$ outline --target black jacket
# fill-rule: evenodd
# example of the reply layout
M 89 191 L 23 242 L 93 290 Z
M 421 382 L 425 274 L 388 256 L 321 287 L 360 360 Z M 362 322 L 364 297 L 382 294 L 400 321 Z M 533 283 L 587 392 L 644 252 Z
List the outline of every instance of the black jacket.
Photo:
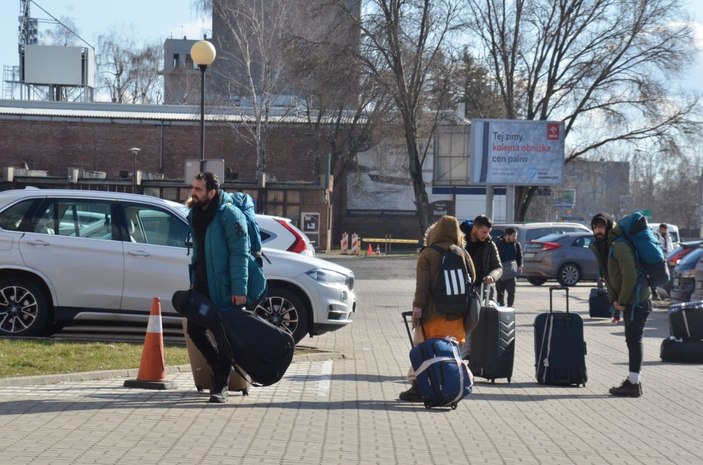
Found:
M 470 234 L 466 234 L 466 249 L 471 257 L 476 270 L 477 282 L 482 281 L 486 276 L 491 275 L 496 282 L 499 280 L 503 273 L 500 257 L 495 243 L 490 236 L 484 242 L 470 242 Z
M 505 237 L 501 237 L 497 243 L 497 248 L 499 253 L 500 261 L 503 263 L 513 261 L 513 260 L 517 262 L 518 267 L 522 267 L 522 253 L 520 243 L 516 241 L 517 242 L 511 243 L 506 241 Z

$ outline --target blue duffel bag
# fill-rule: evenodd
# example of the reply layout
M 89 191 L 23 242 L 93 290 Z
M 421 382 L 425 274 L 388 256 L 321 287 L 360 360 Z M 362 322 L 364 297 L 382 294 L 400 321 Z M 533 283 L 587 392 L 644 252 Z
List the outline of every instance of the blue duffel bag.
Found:
M 413 347 L 410 352 L 410 359 L 415 375 L 417 384 L 424 398 L 424 404 L 426 408 L 447 406 L 455 409 L 459 401 L 472 392 L 472 378 L 467 362 L 462 359 L 460 348 L 456 339 L 447 337 L 430 339 Z

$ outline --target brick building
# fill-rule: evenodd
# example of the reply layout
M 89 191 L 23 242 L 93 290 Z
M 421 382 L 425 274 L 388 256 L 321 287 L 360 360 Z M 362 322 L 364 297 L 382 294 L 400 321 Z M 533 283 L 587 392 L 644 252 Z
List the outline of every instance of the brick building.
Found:
M 13 183 L 3 178 L 2 189 L 32 184 L 44 186 L 131 190 L 134 159 L 130 147 L 141 148 L 136 160 L 137 170 L 149 173 L 138 190 L 180 201 L 185 199 L 190 181 L 184 179 L 186 161 L 200 158 L 199 108 L 190 106 L 142 105 L 21 101 L 0 101 L 0 168 L 23 167 L 13 170 Z M 321 155 L 324 151 L 307 131 L 304 121 L 288 115 L 270 126 L 269 140 L 268 181 L 265 187 L 256 185 L 255 152 L 240 130 L 243 116 L 221 113 L 207 115 L 205 134 L 206 159 L 224 159 L 226 176 L 224 182 L 226 188 L 243 190 L 252 193 L 258 200 L 258 211 L 289 217 L 300 225 L 303 212 L 320 214 L 321 231 L 309 231 L 312 239 L 324 246 L 327 236 L 325 229 L 330 223 L 327 199 L 320 181 L 324 164 Z M 80 179 L 78 183 L 72 183 L 66 170 L 71 167 L 104 173 L 104 180 Z M 42 172 L 47 176 L 22 179 L 27 170 L 33 173 Z

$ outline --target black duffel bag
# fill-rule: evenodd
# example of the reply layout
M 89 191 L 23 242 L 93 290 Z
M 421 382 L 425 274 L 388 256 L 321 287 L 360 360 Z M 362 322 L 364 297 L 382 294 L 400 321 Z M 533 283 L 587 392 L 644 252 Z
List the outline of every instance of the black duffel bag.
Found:
M 292 336 L 286 329 L 273 325 L 248 309 L 234 307 L 223 310 L 214 304 L 205 296 L 197 291 L 189 290 L 175 292 L 172 298 L 172 303 L 176 311 L 183 316 L 194 321 L 212 332 L 219 350 L 245 371 L 255 385 L 268 386 L 278 382 L 284 375 L 293 358 L 295 342 Z
M 663 340 L 660 349 L 660 357 L 662 361 L 680 363 L 694 363 L 699 364 L 703 363 L 703 340 L 697 339 L 677 339 L 670 337 Z

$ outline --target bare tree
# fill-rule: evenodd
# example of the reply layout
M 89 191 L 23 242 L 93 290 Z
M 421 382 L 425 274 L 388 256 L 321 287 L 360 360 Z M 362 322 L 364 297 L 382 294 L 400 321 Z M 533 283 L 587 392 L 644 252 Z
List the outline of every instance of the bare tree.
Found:
M 78 46 L 82 40 L 79 36 L 80 32 L 72 17 L 61 16 L 51 28 L 43 30 L 40 37 L 40 42 L 43 45 L 58 46 Z
M 430 217 L 429 202 L 421 170 L 428 153 L 429 143 L 439 118 L 439 107 L 427 114 L 426 97 L 433 86 L 435 102 L 444 100 L 436 95 L 440 87 L 449 83 L 439 78 L 440 74 L 435 72 L 444 64 L 452 63 L 453 59 L 447 59 L 448 41 L 460 25 L 460 0 L 415 0 L 411 1 L 395 0 L 373 0 L 365 3 L 360 25 L 361 37 L 358 58 L 365 74 L 391 98 L 404 132 L 409 174 L 411 178 L 418 217 L 420 234 L 428 227 Z M 339 7 L 349 10 L 343 1 Z
M 106 35 L 101 35 L 98 40 L 98 51 L 97 64 L 99 89 L 109 94 L 110 101 L 117 103 L 153 103 L 157 104 L 163 102 L 162 78 L 158 74 L 162 58 L 161 45 L 154 43 L 139 47 L 130 39 L 113 31 Z
M 684 20 L 679 0 L 533 0 L 467 0 L 473 18 L 472 31 L 478 37 L 503 102 L 503 117 L 511 119 L 562 120 L 570 137 L 565 162 L 606 147 L 616 141 L 647 141 L 662 148 L 675 146 L 679 135 L 696 129 L 692 118 L 698 101 L 669 95 L 670 81 L 695 56 L 691 29 Z M 516 219 L 522 221 L 537 187 L 521 186 L 516 189 Z
M 274 106 L 279 105 L 279 113 L 285 109 L 287 101 L 281 97 L 289 93 L 284 76 L 285 61 L 284 41 L 295 26 L 295 17 L 291 9 L 291 2 L 283 0 L 253 0 L 233 1 L 217 0 L 212 2 L 214 39 L 218 55 L 213 67 L 215 86 L 220 94 L 225 96 L 227 102 L 241 113 L 253 116 L 253 123 L 246 123 L 236 128 L 255 147 L 257 164 L 257 181 L 265 178 L 267 167 L 267 136 Z

